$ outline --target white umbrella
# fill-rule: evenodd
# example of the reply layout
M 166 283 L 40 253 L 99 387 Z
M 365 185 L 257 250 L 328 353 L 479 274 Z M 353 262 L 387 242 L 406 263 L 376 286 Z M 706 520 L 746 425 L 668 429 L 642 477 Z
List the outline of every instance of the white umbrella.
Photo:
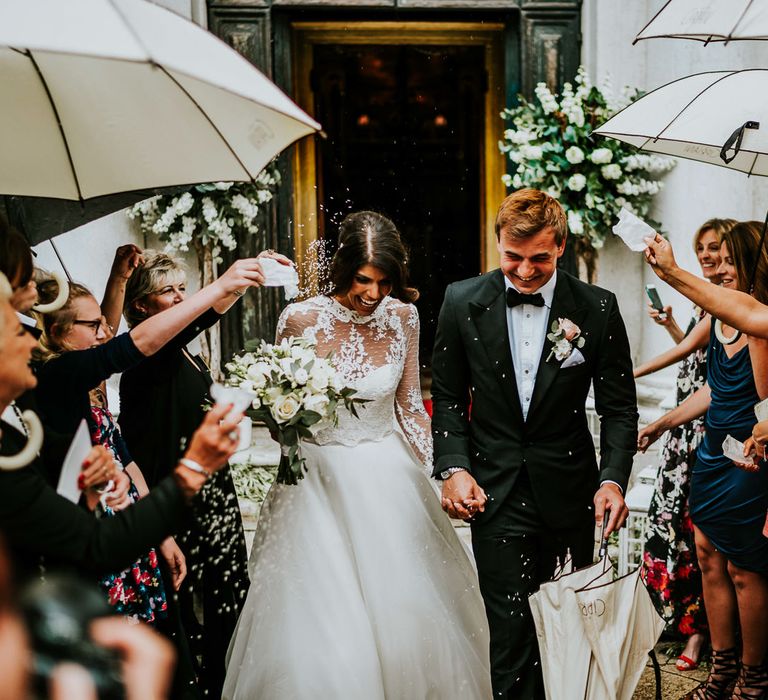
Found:
M 592 133 L 614 138 L 650 152 L 685 158 L 722 166 L 752 175 L 768 176 L 768 69 L 748 69 L 742 70 L 709 72 L 692 75 L 669 83 L 645 95 L 619 112 Z
M 726 42 L 734 40 L 768 40 L 768 2 L 764 0 L 669 0 L 664 6 L 638 34 L 634 41 L 655 38 L 678 38 L 696 40 L 704 42 Z
M 117 192 L 200 182 L 251 180 L 284 147 L 321 127 L 251 64 L 223 42 L 190 21 L 143 0 L 1 0 L 0 5 L 0 94 L 4 95 L 0 117 L 0 193 L 81 200 Z

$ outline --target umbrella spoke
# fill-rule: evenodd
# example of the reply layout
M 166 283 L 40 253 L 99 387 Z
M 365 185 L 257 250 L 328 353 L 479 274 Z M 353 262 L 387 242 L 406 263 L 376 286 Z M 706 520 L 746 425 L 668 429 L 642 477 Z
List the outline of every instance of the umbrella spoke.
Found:
M 21 51 L 29 59 L 37 75 L 44 90 L 54 115 L 68 160 L 72 176 L 80 202 L 82 203 L 83 199 L 82 191 L 70 148 L 57 106 L 48 85 L 36 60 L 30 50 Z

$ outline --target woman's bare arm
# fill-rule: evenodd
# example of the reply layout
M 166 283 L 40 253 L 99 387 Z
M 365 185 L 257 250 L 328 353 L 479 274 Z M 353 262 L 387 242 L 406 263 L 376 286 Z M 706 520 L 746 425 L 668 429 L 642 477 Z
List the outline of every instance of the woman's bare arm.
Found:
M 660 370 L 678 362 L 697 350 L 706 347 L 709 341 L 711 326 L 710 316 L 705 316 L 680 343 L 673 348 L 638 366 L 634 371 L 634 377 L 638 378 Z

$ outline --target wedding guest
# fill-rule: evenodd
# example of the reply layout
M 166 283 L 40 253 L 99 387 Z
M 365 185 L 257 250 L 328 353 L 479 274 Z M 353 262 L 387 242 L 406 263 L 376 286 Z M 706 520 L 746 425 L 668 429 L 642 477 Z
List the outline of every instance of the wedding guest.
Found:
M 16 604 L 11 578 L 10 564 L 8 560 L 4 544 L 0 540 L 0 679 L 0 700 L 17 700 L 28 697 L 29 683 L 29 671 L 31 660 L 28 636 Z
M 38 456 L 27 467 L 10 471 L 0 468 L 0 530 L 5 536 L 17 575 L 22 578 L 39 576 L 40 557 L 44 557 L 46 570 L 75 567 L 80 571 L 103 572 L 123 568 L 154 544 L 181 527 L 187 506 L 207 481 L 207 475 L 221 468 L 236 447 L 239 416 L 222 421 L 230 407 L 213 408 L 192 439 L 185 454 L 186 463 L 178 462 L 172 474 L 137 504 L 119 513 L 113 518 L 95 519 L 87 512 L 54 491 L 43 476 L 45 469 Z M 32 352 L 36 345 L 34 338 L 25 332 L 8 301 L 12 291 L 0 275 L 0 412 L 22 393 L 34 387 L 37 381 L 29 366 Z M 27 437 L 0 419 L 0 456 L 16 455 L 26 444 Z M 113 461 L 102 446 L 92 448 L 86 460 L 105 476 L 114 469 Z
M 183 622 L 192 642 L 193 653 L 202 658 L 201 682 L 210 697 L 220 697 L 225 673 L 224 657 L 249 586 L 246 545 L 237 497 L 229 469 L 225 465 L 205 491 L 211 517 L 197 522 L 179 535 L 180 544 L 187 557 L 188 578 L 179 591 Z M 204 330 L 215 325 L 237 300 L 235 296 L 221 299 L 196 318 L 160 351 L 124 372 L 120 380 L 121 428 L 129 449 L 141 467 L 150 488 L 166 475 L 178 458 L 210 400 L 211 373 L 202 358 L 189 351 L 187 345 Z M 163 253 L 147 250 L 144 259 L 128 281 L 124 305 L 124 314 L 130 328 L 135 329 L 186 302 L 186 273 L 180 262 Z M 290 265 L 288 258 L 268 251 L 261 254 Z M 197 611 L 202 613 L 202 623 Z
M 698 667 L 702 647 L 706 640 L 707 627 L 701 588 L 701 574 L 697 562 L 693 528 L 688 509 L 688 495 L 690 487 L 690 467 L 704 430 L 703 418 L 698 418 L 669 431 L 665 440 L 655 487 L 649 510 L 649 534 L 644 549 L 643 558 L 647 588 L 655 600 L 655 604 L 667 621 L 667 630 L 676 637 L 685 640 L 685 645 L 676 662 L 678 671 L 689 671 Z M 683 337 L 675 348 L 635 368 L 634 377 L 641 377 L 681 360 L 677 378 L 677 405 L 704 385 L 706 378 L 706 350 L 711 330 L 709 315 L 697 307 Z M 737 222 L 729 219 L 710 219 L 702 225 L 694 235 L 693 244 L 704 278 L 719 285 L 720 248 L 722 235 Z M 658 312 L 651 308 L 651 315 L 658 323 Z M 671 319 L 671 308 L 666 308 L 667 316 Z
M 765 697 L 768 686 L 768 674 L 764 665 L 768 642 L 765 621 L 768 617 L 768 540 L 761 535 L 768 503 L 768 470 L 748 471 L 737 467 L 723 453 L 723 442 L 728 435 L 743 442 L 751 435 L 754 422 L 753 405 L 768 394 L 768 341 L 752 336 L 741 336 L 724 325 L 719 340 L 713 323 L 707 359 L 707 383 L 679 406 L 641 431 L 637 445 L 643 451 L 666 431 L 705 414 L 705 433 L 697 452 L 691 478 L 689 505 L 703 581 L 703 589 L 712 646 L 712 665 L 708 678 L 692 697 L 702 700 L 714 697 L 728 697 L 735 684 L 734 697 L 745 698 Z M 761 303 L 768 303 L 768 254 L 761 245 L 761 223 L 741 222 L 723 234 L 719 272 L 724 288 L 746 291 L 750 289 L 750 272 L 757 266 L 752 296 Z M 741 654 L 737 645 L 739 625 L 740 621 Z

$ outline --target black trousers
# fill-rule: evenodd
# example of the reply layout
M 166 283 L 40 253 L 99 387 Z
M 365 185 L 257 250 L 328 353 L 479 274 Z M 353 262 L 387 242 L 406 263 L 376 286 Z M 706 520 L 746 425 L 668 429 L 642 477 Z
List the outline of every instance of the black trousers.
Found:
M 592 563 L 594 540 L 594 511 L 585 504 L 584 523 L 574 528 L 552 530 L 544 525 L 533 497 L 527 472 L 523 471 L 515 484 L 512 494 L 490 520 L 472 525 L 472 544 L 478 571 L 480 587 L 489 623 L 491 672 L 494 700 L 544 700 L 545 696 L 536 633 L 527 597 L 537 590 L 539 585 L 552 577 L 558 557 L 562 563 L 569 549 L 576 568 Z

